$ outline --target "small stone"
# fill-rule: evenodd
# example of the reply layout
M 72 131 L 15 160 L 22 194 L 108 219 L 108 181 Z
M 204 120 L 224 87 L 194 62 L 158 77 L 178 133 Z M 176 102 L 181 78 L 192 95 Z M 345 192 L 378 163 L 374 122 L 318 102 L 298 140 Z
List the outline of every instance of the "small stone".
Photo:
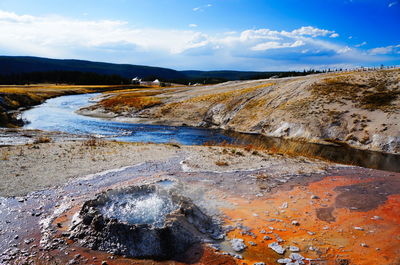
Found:
M 244 243 L 244 240 L 243 239 L 239 239 L 235 238 L 230 241 L 231 243 L 232 249 L 237 252 L 241 252 L 242 251 L 247 247 Z
M 264 240 L 271 240 L 272 238 L 268 236 L 264 236 L 263 239 Z
M 276 242 L 272 242 L 274 243 L 271 243 L 267 246 L 279 254 L 282 254 L 280 255 L 284 254 L 286 250 Z
M 16 234 L 14 237 L 15 240 L 19 238 L 18 234 L 17 236 Z
M 256 246 L 257 244 L 255 242 L 251 241 L 249 241 L 249 244 L 252 246 Z
M 263 229 L 259 232 L 262 234 L 266 234 L 266 230 Z
M 291 224 L 297 226 L 301 225 L 300 224 L 298 221 L 294 220 L 294 222 L 293 220 Z
M 298 252 L 301 250 L 296 246 L 289 246 L 289 250 L 292 252 Z
M 307 233 L 310 235 L 315 235 L 315 232 L 308 231 Z
M 253 265 L 267 265 L 263 262 L 256 262 L 258 263 L 254 263 Z
M 281 206 L 281 207 L 279 208 L 284 209 L 288 208 L 288 202 L 284 202 Z
M 101 265 L 107 265 L 109 264 L 105 261 L 103 261 L 102 260 Z
M 367 249 L 368 245 L 366 243 L 363 243 L 359 244 L 363 247 L 366 247 Z
M 286 258 L 282 259 L 278 259 L 277 261 L 278 263 L 283 264 L 291 263 L 293 261 L 289 258 Z
M 25 238 L 24 243 L 28 245 L 33 242 L 33 239 L 26 239 Z
M 296 261 L 300 261 L 299 262 L 304 260 L 304 257 L 301 255 L 297 253 L 291 253 L 289 257 L 291 259 Z
M 320 199 L 320 197 L 316 195 L 312 195 L 311 198 L 312 199 Z
M 361 227 L 354 227 L 355 230 L 363 231 L 365 230 Z
M 370 219 L 375 220 L 381 220 L 383 219 L 379 216 L 374 216 Z

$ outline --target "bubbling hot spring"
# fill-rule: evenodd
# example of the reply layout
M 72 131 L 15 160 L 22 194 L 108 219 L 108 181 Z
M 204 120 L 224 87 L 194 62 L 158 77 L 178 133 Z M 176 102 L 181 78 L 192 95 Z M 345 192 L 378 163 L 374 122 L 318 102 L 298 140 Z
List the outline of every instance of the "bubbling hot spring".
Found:
M 172 201 L 171 197 L 154 192 L 150 192 L 147 190 L 140 190 L 134 193 L 124 193 L 110 194 L 108 199 L 100 209 L 100 212 L 105 216 L 109 218 L 113 218 L 129 224 L 149 224 L 158 227 L 162 227 L 165 222 L 166 215 L 178 209 L 180 207 Z
M 149 258 L 162 260 L 171 259 L 186 252 L 194 244 L 219 240 L 223 238 L 223 233 L 216 221 L 204 213 L 189 199 L 182 196 L 172 189 L 165 188 L 161 185 L 142 185 L 107 191 L 98 195 L 93 199 L 85 202 L 80 211 L 74 220 L 70 229 L 71 233 L 70 238 L 76 241 L 82 246 L 123 256 L 139 258 Z

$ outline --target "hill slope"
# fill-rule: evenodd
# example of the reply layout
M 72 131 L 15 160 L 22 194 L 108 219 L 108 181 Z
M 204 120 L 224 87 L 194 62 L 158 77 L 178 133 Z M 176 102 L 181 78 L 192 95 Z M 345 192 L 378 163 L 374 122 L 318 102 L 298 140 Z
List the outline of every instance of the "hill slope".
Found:
M 213 127 L 251 133 L 302 140 L 312 142 L 341 142 L 360 148 L 400 154 L 400 69 L 363 72 L 355 72 L 322 74 L 303 77 L 248 81 L 236 81 L 210 86 L 164 89 L 151 94 L 143 92 L 139 94 L 118 94 L 114 97 L 105 99 L 85 113 L 94 115 L 104 112 L 114 112 L 115 116 L 134 117 L 134 122 L 146 122 L 168 124 Z M 108 108 L 110 100 L 113 108 Z M 126 112 L 118 112 L 121 108 Z M 125 102 L 131 103 L 128 107 Z

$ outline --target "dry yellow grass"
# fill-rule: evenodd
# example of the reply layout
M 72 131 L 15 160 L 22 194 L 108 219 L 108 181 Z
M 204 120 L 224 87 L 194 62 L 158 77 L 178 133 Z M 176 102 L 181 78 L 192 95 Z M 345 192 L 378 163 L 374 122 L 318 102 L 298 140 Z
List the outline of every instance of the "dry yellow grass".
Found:
M 153 97 L 161 92 L 157 92 L 147 91 L 142 92 L 138 92 L 127 93 L 114 95 L 108 98 L 101 100 L 98 104 L 103 107 L 107 110 L 117 113 L 124 111 L 128 111 L 133 108 L 137 111 L 156 105 L 161 104 L 161 99 Z
M 214 102 L 216 101 L 221 102 L 227 99 L 239 96 L 253 92 L 257 90 L 258 89 L 263 88 L 274 85 L 274 83 L 265 83 L 267 84 L 262 84 L 257 86 L 239 89 L 220 93 L 216 93 L 204 95 L 192 98 L 186 101 L 187 102 L 202 102 L 207 101 Z

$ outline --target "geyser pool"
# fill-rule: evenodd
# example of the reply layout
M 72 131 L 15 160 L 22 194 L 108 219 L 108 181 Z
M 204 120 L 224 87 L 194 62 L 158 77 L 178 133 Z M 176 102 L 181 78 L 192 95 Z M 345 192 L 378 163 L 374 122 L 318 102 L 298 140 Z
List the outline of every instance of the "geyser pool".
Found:
M 132 186 L 108 191 L 98 194 L 93 199 L 86 201 L 72 223 L 69 238 L 76 241 L 82 246 L 115 254 L 138 258 L 167 259 L 173 259 L 184 253 L 193 245 L 222 239 L 225 235 L 219 225 L 213 218 L 207 215 L 188 198 L 181 195 L 176 189 L 172 189 L 168 180 L 156 185 L 150 185 Z
M 133 193 L 112 194 L 104 205 L 100 207 L 100 211 L 105 217 L 117 219 L 117 220 L 131 224 L 149 224 L 158 227 L 162 227 L 165 222 L 166 215 L 178 209 L 180 207 L 172 202 L 171 197 L 158 193 L 145 190 L 140 190 L 140 191 Z

